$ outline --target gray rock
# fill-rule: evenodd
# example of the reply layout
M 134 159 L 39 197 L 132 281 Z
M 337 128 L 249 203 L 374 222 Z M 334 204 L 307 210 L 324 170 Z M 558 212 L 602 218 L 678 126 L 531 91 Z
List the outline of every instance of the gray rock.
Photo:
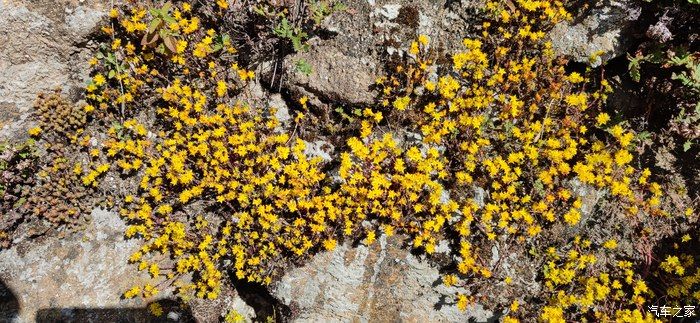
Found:
M 66 94 L 77 92 L 83 87 L 88 76 L 87 62 L 91 52 L 87 48 L 89 36 L 106 13 L 106 0 L 90 1 L 79 6 L 63 1 L 36 0 L 38 1 L 0 1 L 0 58 L 0 139 L 9 139 L 15 137 L 27 128 L 25 122 L 32 108 L 36 95 L 40 92 L 60 88 Z
M 607 190 L 602 189 L 600 190 L 590 185 L 581 182 L 577 179 L 573 179 L 568 182 L 568 185 L 571 189 L 574 196 L 581 198 L 582 203 L 580 211 L 583 219 L 593 216 L 593 213 L 600 200 L 607 194 Z
M 311 142 L 305 141 L 306 146 L 305 155 L 312 157 L 321 157 L 324 161 L 328 162 L 332 161 L 331 153 L 332 155 L 334 150 L 334 145 L 322 140 L 316 140 L 318 141 Z
M 673 20 L 671 17 L 664 15 L 659 20 L 656 24 L 650 26 L 647 30 L 646 35 L 651 38 L 661 43 L 664 43 L 674 38 L 668 26 Z
M 49 236 L 32 240 L 25 240 L 6 250 L 0 251 L 0 287 L 0 296 L 4 287 L 16 298 L 17 304 L 14 311 L 4 309 L 7 305 L 3 297 L 0 297 L 0 323 L 12 319 L 19 322 L 50 321 L 73 317 L 77 321 L 120 321 L 124 320 L 142 322 L 149 321 L 148 303 L 174 299 L 172 286 L 164 285 L 157 287 L 162 291 L 153 299 L 122 299 L 123 293 L 132 287 L 152 282 L 145 272 L 139 272 L 135 264 L 128 264 L 128 257 L 141 246 L 139 239 L 126 240 L 124 236 L 125 224 L 117 213 L 96 209 L 91 213 L 92 221 L 84 230 L 61 236 Z M 188 303 L 191 312 L 187 313 L 176 307 L 174 313 L 166 312 L 167 316 L 190 317 L 203 321 L 215 321 L 229 310 L 235 310 L 249 320 L 255 317 L 255 311 L 244 302 L 230 285 L 224 285 L 220 297 L 214 301 L 196 299 Z
M 549 35 L 553 48 L 557 54 L 562 55 L 581 63 L 590 63 L 594 68 L 613 58 L 624 54 L 632 40 L 631 33 L 634 32 L 635 22 L 641 14 L 641 7 L 628 0 L 608 1 L 605 6 L 593 8 L 588 15 L 572 22 L 562 22 L 558 24 L 550 31 Z
M 309 261 L 305 266 L 291 270 L 272 288 L 272 294 L 298 314 L 292 319 L 297 322 L 351 322 L 390 322 L 398 321 L 419 322 L 465 322 L 472 318 L 479 322 L 488 320 L 494 315 L 479 305 L 472 306 L 466 312 L 461 312 L 451 303 L 452 297 L 458 289 L 440 284 L 440 275 L 437 269 L 399 246 L 403 243 L 400 238 L 394 237 L 387 239 L 382 235 L 371 247 L 362 246 L 351 247 L 347 244 L 340 245 L 333 251 L 319 254 Z
M 334 47 L 330 46 L 313 47 L 309 52 L 293 54 L 285 59 L 285 65 L 290 67 L 285 81 L 287 86 L 291 91 L 301 95 L 308 95 L 312 100 L 316 98 L 325 101 L 341 102 L 358 105 L 367 105 L 372 103 L 374 99 L 374 94 L 370 89 L 376 78 L 376 68 L 375 61 L 371 60 L 347 56 Z M 299 61 L 304 61 L 312 67 L 312 72 L 307 75 L 294 68 Z
M 269 97 L 268 103 L 269 107 L 276 109 L 275 116 L 280 123 L 281 123 L 283 127 L 287 127 L 292 119 L 289 113 L 289 109 L 286 103 L 280 94 L 274 94 Z
M 397 4 L 387 4 L 380 8 L 378 12 L 380 14 L 386 18 L 390 20 L 393 20 L 397 18 L 399 14 L 399 10 L 401 9 L 401 5 Z
M 48 237 L 38 240 L 26 240 L 6 250 L 0 251 L 0 280 L 16 295 L 20 310 L 17 320 L 25 322 L 34 321 L 38 311 L 44 309 L 95 308 L 116 307 L 144 307 L 140 300 L 121 300 L 120 295 L 137 283 L 144 282 L 145 276 L 139 274 L 135 266 L 127 264 L 130 254 L 139 248 L 137 240 L 124 240 L 123 235 L 125 225 L 116 213 L 96 210 L 92 212 L 93 221 L 84 231 L 74 233 L 62 238 L 56 237 Z

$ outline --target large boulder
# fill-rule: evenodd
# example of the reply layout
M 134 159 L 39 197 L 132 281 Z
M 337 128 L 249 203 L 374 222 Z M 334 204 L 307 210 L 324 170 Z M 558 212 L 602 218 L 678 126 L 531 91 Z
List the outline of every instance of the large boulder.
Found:
M 135 267 L 127 263 L 131 253 L 138 249 L 138 242 L 134 240 L 124 240 L 123 235 L 125 225 L 117 214 L 96 209 L 92 214 L 93 219 L 84 231 L 77 232 L 63 236 L 49 236 L 21 241 L 9 249 L 0 251 L 0 280 L 15 297 L 20 309 L 17 318 L 21 321 L 34 321 L 40 311 L 80 309 L 93 308 L 136 308 L 145 306 L 140 300 L 121 300 L 122 293 L 138 283 L 145 283 L 146 276 L 139 275 Z M 7 318 L 0 317 L 0 321 Z
M 475 305 L 462 312 L 457 309 L 452 299 L 458 288 L 442 286 L 438 269 L 427 261 L 410 253 L 406 248 L 401 247 L 405 241 L 396 237 L 387 239 L 383 236 L 369 248 L 363 245 L 353 247 L 348 244 L 339 245 L 334 251 L 318 254 L 305 265 L 294 269 L 285 274 L 272 290 L 273 295 L 290 308 L 293 320 L 297 322 L 348 322 L 352 321 L 365 322 L 465 322 L 471 319 L 480 322 L 486 321 L 494 315 L 479 305 Z
M 141 246 L 138 240 L 128 240 L 124 238 L 125 224 L 118 214 L 97 209 L 92 212 L 90 223 L 83 230 L 59 235 L 55 234 L 21 241 L 9 249 L 0 251 L 0 321 L 35 322 L 67 321 L 72 322 L 146 322 L 155 319 L 147 308 L 155 301 L 165 310 L 161 319 L 184 322 L 195 320 L 204 321 L 216 321 L 229 310 L 234 310 L 249 320 L 255 316 L 255 311 L 245 303 L 231 286 L 226 286 L 221 297 L 214 302 L 194 300 L 186 304 L 176 301 L 171 287 L 166 284 L 158 287 L 162 292 L 153 299 L 123 299 L 123 293 L 135 285 L 143 285 L 150 282 L 148 275 L 137 270 L 136 265 L 127 263 L 129 256 Z
M 311 105 L 317 106 L 330 105 L 334 107 L 341 105 L 364 107 L 375 104 L 377 93 L 373 89 L 377 76 L 385 74 L 389 57 L 397 58 L 407 55 L 408 46 L 421 34 L 430 37 L 432 50 L 443 56 L 461 48 L 462 38 L 467 37 L 466 31 L 468 26 L 479 21 L 479 11 L 483 1 L 477 0 L 450 1 L 446 4 L 434 1 L 384 0 L 348 0 L 347 10 L 335 12 L 326 18 L 318 28 L 317 34 L 308 41 L 309 49 L 288 54 L 281 62 L 266 62 L 261 67 L 262 75 L 272 91 L 286 90 L 296 97 L 307 96 Z
M 41 92 L 59 88 L 72 97 L 78 97 L 88 75 L 87 61 L 92 52 L 90 38 L 105 15 L 109 4 L 107 0 L 72 1 L 66 0 L 42 0 L 32 1 L 5 0 L 0 2 L 0 60 L 0 140 L 14 137 L 26 128 L 25 123 L 37 94 Z
M 557 54 L 567 57 L 577 62 L 589 64 L 596 67 L 611 59 L 624 54 L 630 45 L 633 39 L 632 35 L 635 31 L 636 23 L 641 14 L 641 7 L 632 0 L 620 0 L 618 1 L 610 1 L 599 7 L 594 7 L 571 22 L 562 22 L 558 24 L 550 31 L 549 35 L 553 48 Z

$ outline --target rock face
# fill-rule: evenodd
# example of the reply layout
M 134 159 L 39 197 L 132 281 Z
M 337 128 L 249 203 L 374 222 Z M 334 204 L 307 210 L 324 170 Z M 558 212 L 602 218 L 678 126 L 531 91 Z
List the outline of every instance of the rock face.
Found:
M 0 58 L 0 130 L 0 139 L 11 138 L 25 129 L 24 124 L 38 92 L 60 88 L 66 94 L 76 97 L 88 76 L 87 61 L 91 54 L 89 37 L 105 14 L 110 1 L 104 0 L 77 1 L 65 0 L 56 1 L 46 0 L 29 1 L 3 0 L 0 4 Z
M 477 9 L 483 1 L 475 0 L 449 1 L 445 3 L 434 1 L 387 0 L 347 0 L 346 4 L 350 10 L 334 13 L 325 19 L 321 27 L 327 35 L 316 36 L 309 40 L 309 50 L 292 53 L 285 58 L 282 64 L 271 62 L 265 63 L 262 70 L 265 79 L 269 79 L 275 92 L 278 88 L 286 90 L 298 97 L 307 96 L 313 106 L 334 105 L 350 105 L 364 107 L 374 104 L 377 94 L 373 89 L 377 77 L 386 66 L 387 56 L 396 58 L 407 55 L 407 49 L 419 34 L 427 35 L 431 40 L 430 46 L 442 55 L 462 48 L 461 41 L 466 35 L 467 26 L 479 21 Z
M 394 237 L 387 239 L 382 237 L 370 247 L 363 246 L 351 247 L 346 244 L 338 247 L 334 250 L 317 255 L 305 266 L 291 270 L 273 287 L 272 294 L 291 309 L 294 322 L 395 322 L 399 321 L 412 322 L 465 322 L 471 319 L 481 323 L 488 320 L 494 315 L 477 304 L 463 313 L 458 310 L 451 299 L 457 289 L 445 287 L 440 281 L 438 270 L 427 262 L 418 258 L 401 247 L 402 241 Z
M 218 301 L 205 304 L 201 301 L 194 301 L 184 306 L 173 300 L 172 291 L 166 286 L 157 287 L 163 291 L 154 299 L 124 299 L 120 296 L 132 286 L 149 282 L 146 273 L 138 272 L 135 265 L 128 264 L 128 258 L 140 245 L 138 240 L 124 240 L 125 224 L 117 213 L 95 210 L 92 214 L 92 221 L 85 229 L 62 237 L 50 236 L 20 242 L 9 249 L 0 251 L 0 322 L 10 321 L 25 322 L 41 321 L 102 322 L 144 322 L 156 319 L 147 309 L 149 304 L 157 301 L 164 310 L 163 319 L 185 322 L 194 320 L 215 321 L 228 310 L 235 310 L 246 318 L 255 317 L 254 310 L 245 303 L 232 288 L 225 289 Z
M 146 278 L 137 274 L 136 268 L 127 264 L 129 255 L 138 248 L 138 241 L 127 241 L 122 238 L 125 226 L 117 214 L 97 210 L 92 213 L 93 220 L 85 231 L 73 233 L 62 238 L 56 237 L 48 237 L 20 242 L 10 249 L 0 251 L 0 279 L 15 296 L 20 308 L 17 318 L 21 321 L 32 321 L 36 319 L 39 312 L 54 309 L 76 309 L 121 307 L 125 308 L 144 307 L 138 300 L 120 300 L 121 294 L 132 286 Z
M 325 101 L 339 101 L 356 105 L 367 105 L 372 103 L 375 95 L 369 90 L 376 78 L 375 74 L 377 68 L 376 63 L 369 59 L 364 59 L 347 56 L 333 46 L 313 47 L 309 52 L 292 55 L 285 60 L 285 65 L 293 69 L 288 75 L 287 82 L 292 91 L 314 96 Z M 311 73 L 305 74 L 296 67 L 307 63 L 311 68 Z
M 635 24 L 641 13 L 641 8 L 632 1 L 622 0 L 606 2 L 605 6 L 592 8 L 588 13 L 572 22 L 562 22 L 555 26 L 549 35 L 555 52 L 582 63 L 590 63 L 594 68 L 613 58 L 624 54 L 631 39 L 630 35 L 634 30 Z

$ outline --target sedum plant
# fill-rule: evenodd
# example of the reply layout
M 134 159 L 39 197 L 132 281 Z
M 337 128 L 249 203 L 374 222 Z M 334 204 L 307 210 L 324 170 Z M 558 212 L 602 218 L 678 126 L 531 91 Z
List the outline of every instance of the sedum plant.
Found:
M 102 29 L 110 39 L 92 61 L 93 71 L 86 93 L 89 128 L 106 134 L 88 154 L 80 176 L 85 187 L 100 186 L 107 172 L 118 175 L 128 182 L 117 206 L 129 225 L 124 235 L 142 242 L 129 261 L 151 276 L 153 282 L 126 290 L 124 297 L 154 297 L 161 289 L 174 286 L 182 297 L 217 298 L 224 279 L 232 278 L 270 285 L 290 265 L 300 264 L 313 254 L 350 240 L 368 245 L 385 236 L 404 235 L 412 248 L 442 266 L 442 283 L 459 290 L 445 299 L 463 311 L 478 300 L 504 312 L 504 321 L 541 319 L 545 321 L 616 320 L 633 322 L 654 319 L 642 309 L 655 295 L 636 265 L 644 262 L 643 255 L 622 251 L 623 240 L 649 241 L 660 237 L 648 231 L 648 226 L 675 219 L 662 205 L 662 190 L 649 169 L 640 168 L 635 158 L 638 135 L 624 123 L 610 118 L 603 106 L 612 86 L 590 70 L 571 71 L 554 53 L 545 36 L 551 26 L 572 17 L 560 1 L 486 1 L 483 24 L 463 41 L 464 48 L 440 64 L 427 36 L 420 35 L 409 47 L 408 54 L 376 82 L 381 94 L 376 104 L 356 111 L 354 132 L 334 140 L 345 143 L 331 164 L 307 155 L 304 140 L 283 130 L 271 109 L 254 104 L 246 87 L 256 74 L 238 62 L 237 51 L 225 23 L 235 14 L 225 1 L 203 2 L 174 1 L 158 11 L 132 1 L 110 11 L 111 25 Z M 600 221 L 602 210 L 592 210 L 585 191 L 598 192 L 611 202 L 609 221 Z M 153 39 L 155 30 L 170 38 L 167 51 L 140 40 Z M 620 230 L 608 237 L 600 237 L 592 227 Z M 672 258 L 665 267 L 677 271 L 678 263 Z M 303 113 L 295 117 L 295 126 L 303 127 Z M 306 109 L 307 98 L 299 100 Z

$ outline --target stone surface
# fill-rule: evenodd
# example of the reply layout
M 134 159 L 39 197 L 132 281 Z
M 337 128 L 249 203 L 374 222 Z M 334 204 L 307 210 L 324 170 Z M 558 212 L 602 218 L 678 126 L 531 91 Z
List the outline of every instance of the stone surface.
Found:
M 61 236 L 47 236 L 36 239 L 21 241 L 9 249 L 0 251 L 0 322 L 11 321 L 24 322 L 65 320 L 79 322 L 91 320 L 97 322 L 104 321 L 111 322 L 118 321 L 141 322 L 155 319 L 147 309 L 149 303 L 157 302 L 162 305 L 166 316 L 177 317 L 177 321 L 186 322 L 191 320 L 214 321 L 231 309 L 250 319 L 255 317 L 255 311 L 243 301 L 232 287 L 225 286 L 221 297 L 214 302 L 208 302 L 195 300 L 184 306 L 173 300 L 172 290 L 166 286 L 157 287 L 162 291 L 155 299 L 124 299 L 120 296 L 133 285 L 149 283 L 149 279 L 145 273 L 139 273 L 135 265 L 128 264 L 128 257 L 141 246 L 139 240 L 125 240 L 124 235 L 125 224 L 116 213 L 96 209 L 92 214 L 92 220 L 84 230 Z
M 309 51 L 293 53 L 285 58 L 283 64 L 265 63 L 262 69 L 263 79 L 272 80 L 271 90 L 285 89 L 299 97 L 308 95 L 310 104 L 315 106 L 332 105 L 342 105 L 367 106 L 373 104 L 377 93 L 371 90 L 377 77 L 382 74 L 388 56 L 397 55 L 406 55 L 407 49 L 420 33 L 426 35 L 431 39 L 430 46 L 442 55 L 462 48 L 461 41 L 466 35 L 468 25 L 479 21 L 479 9 L 483 1 L 477 0 L 450 1 L 446 4 L 434 1 L 388 0 L 369 1 L 365 0 L 350 0 L 346 2 L 348 10 L 331 14 L 321 25 L 328 35 L 313 38 L 309 40 L 310 47 Z M 311 73 L 304 73 L 297 68 L 299 63 L 311 65 Z M 275 76 L 280 77 L 283 82 L 277 83 Z
M 494 315 L 479 305 L 475 305 L 464 312 L 460 312 L 453 303 L 452 298 L 457 289 L 446 287 L 440 283 L 440 276 L 437 268 L 415 256 L 401 247 L 402 240 L 395 237 L 387 239 L 383 236 L 370 247 L 362 246 L 352 247 L 347 244 L 338 246 L 334 251 L 319 254 L 302 267 L 291 270 L 273 287 L 272 294 L 292 310 L 294 322 L 395 322 L 399 321 L 412 322 L 465 322 L 471 319 L 481 323 L 488 320 Z
M 64 0 L 57 1 L 41 0 L 30 1 L 0 0 L 0 58 L 0 139 L 13 138 L 26 129 L 25 123 L 37 94 L 40 92 L 59 88 L 66 94 L 74 98 L 83 86 L 88 76 L 87 61 L 92 51 L 87 48 L 91 45 L 89 38 L 105 14 L 109 1 L 105 0 L 76 1 Z
M 641 7 L 628 0 L 608 1 L 602 6 L 593 8 L 583 16 L 571 22 L 561 22 L 550 31 L 549 37 L 555 52 L 582 63 L 588 63 L 596 67 L 609 60 L 625 53 L 633 38 L 631 36 L 635 28 L 635 24 L 641 13 Z
M 138 248 L 138 242 L 134 240 L 128 241 L 123 239 L 124 224 L 116 213 L 96 210 L 92 214 L 93 220 L 84 231 L 70 234 L 64 237 L 47 237 L 22 241 L 7 250 L 0 251 L 0 279 L 15 296 L 21 309 L 18 314 L 19 321 L 33 321 L 40 310 L 50 309 L 91 308 L 108 308 L 117 307 L 132 308 L 145 306 L 137 300 L 120 300 L 121 294 L 132 286 L 146 277 L 139 275 L 134 265 L 127 265 L 129 255 Z
M 361 105 L 372 104 L 375 95 L 370 89 L 376 78 L 377 67 L 375 60 L 347 56 L 335 47 L 329 46 L 312 47 L 308 52 L 298 53 L 285 58 L 285 66 L 289 66 L 287 76 L 285 80 L 288 88 L 297 93 L 313 96 L 324 101 L 341 102 L 348 104 Z M 310 74 L 306 74 L 294 68 L 300 62 L 307 62 L 313 70 Z

